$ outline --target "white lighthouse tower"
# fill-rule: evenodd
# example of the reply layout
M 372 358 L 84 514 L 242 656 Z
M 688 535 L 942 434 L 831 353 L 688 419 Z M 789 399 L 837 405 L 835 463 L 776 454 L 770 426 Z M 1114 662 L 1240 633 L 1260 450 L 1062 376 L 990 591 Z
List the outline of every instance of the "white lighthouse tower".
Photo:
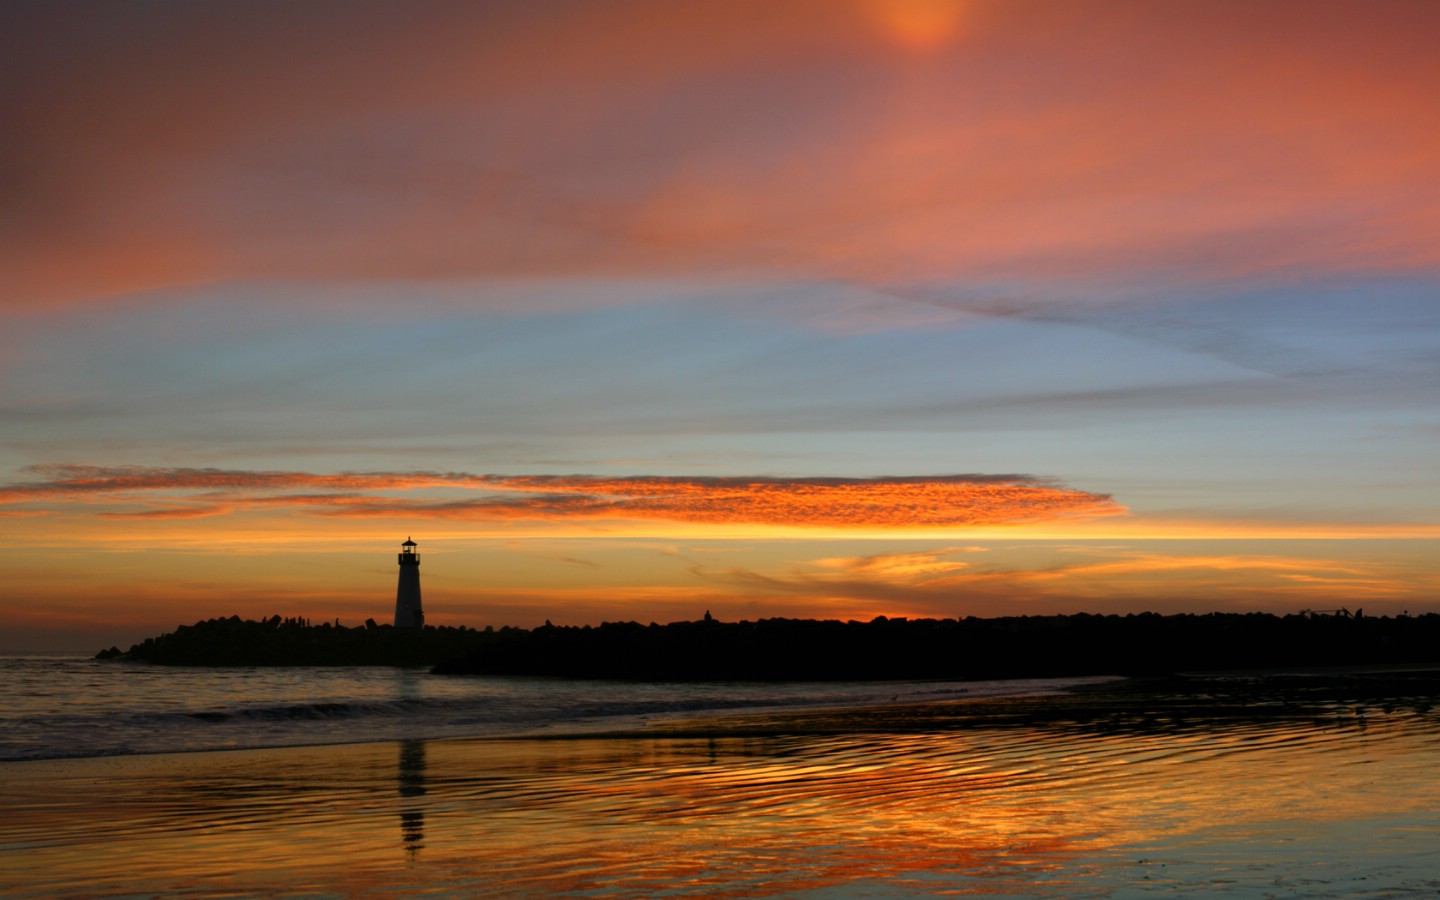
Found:
M 402 545 L 402 551 L 398 554 L 399 572 L 394 622 L 395 628 L 421 628 L 424 624 L 424 616 L 421 600 L 419 573 L 420 557 L 415 551 L 416 543 L 408 538 Z

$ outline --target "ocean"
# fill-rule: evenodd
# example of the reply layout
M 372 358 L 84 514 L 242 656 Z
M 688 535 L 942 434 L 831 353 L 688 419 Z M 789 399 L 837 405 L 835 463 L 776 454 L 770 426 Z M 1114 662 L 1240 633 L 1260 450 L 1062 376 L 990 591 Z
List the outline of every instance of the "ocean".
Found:
M 1045 693 L 1106 679 L 1086 678 L 971 682 L 647 683 L 513 677 L 431 676 L 427 670 L 378 667 L 259 667 L 225 668 L 169 667 L 68 657 L 0 657 L 0 761 L 8 761 L 470 737 L 571 734 L 640 728 L 661 721 L 704 714 L 862 707 L 884 704 Z
M 1101 679 L 966 683 L 658 684 L 429 676 L 425 671 L 381 669 L 172 669 L 74 659 L 15 658 L 0 665 L 0 898 L 11 900 L 125 898 L 691 898 L 1150 897 L 1408 897 L 1440 894 L 1440 722 L 1432 677 L 1414 682 L 1392 678 L 1356 688 L 1350 676 L 1221 677 L 1185 687 Z

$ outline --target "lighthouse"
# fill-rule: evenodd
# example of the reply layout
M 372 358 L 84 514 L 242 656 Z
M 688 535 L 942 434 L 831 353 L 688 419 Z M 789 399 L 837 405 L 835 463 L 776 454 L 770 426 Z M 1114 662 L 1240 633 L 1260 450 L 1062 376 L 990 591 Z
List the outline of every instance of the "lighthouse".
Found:
M 399 572 L 394 622 L 395 628 L 421 628 L 424 624 L 424 616 L 421 600 L 419 573 L 420 557 L 415 551 L 416 543 L 411 539 L 406 539 L 398 556 Z

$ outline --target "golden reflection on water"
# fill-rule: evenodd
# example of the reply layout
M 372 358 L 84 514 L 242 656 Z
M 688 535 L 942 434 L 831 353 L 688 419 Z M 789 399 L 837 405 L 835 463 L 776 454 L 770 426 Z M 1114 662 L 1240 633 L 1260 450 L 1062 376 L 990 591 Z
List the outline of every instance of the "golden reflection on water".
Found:
M 1270 885 L 1295 884 L 1318 864 L 1331 866 L 1332 880 L 1304 887 L 1307 897 L 1341 893 L 1347 878 L 1386 876 L 1405 889 L 1440 888 L 1422 861 L 1440 814 L 1433 763 L 1440 748 L 1440 724 L 1432 713 L 1402 708 L 1366 716 L 1282 717 L 1116 729 L 1052 723 L 1012 727 L 905 726 L 846 734 L 843 727 L 787 735 L 775 724 L 696 735 L 540 740 L 444 741 L 12 764 L 0 768 L 0 897 L 227 896 L 307 897 L 642 896 L 663 892 L 704 897 L 914 895 L 976 892 L 1038 896 L 1107 895 L 1125 884 L 1193 893 L 1262 878 Z

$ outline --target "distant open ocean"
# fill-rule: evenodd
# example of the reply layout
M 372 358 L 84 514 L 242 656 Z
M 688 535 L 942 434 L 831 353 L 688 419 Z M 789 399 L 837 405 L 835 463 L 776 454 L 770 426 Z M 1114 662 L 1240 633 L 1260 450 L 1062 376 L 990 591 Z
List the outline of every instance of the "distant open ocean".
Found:
M 0 663 L 0 893 L 2 900 L 284 898 L 309 900 L 431 898 L 926 898 L 935 896 L 1389 898 L 1440 894 L 1440 711 L 1431 681 L 1393 696 L 1292 703 L 1254 676 L 1239 694 L 1118 681 L 1060 694 L 1073 680 L 946 683 L 642 684 L 522 678 L 435 677 L 423 671 L 374 668 L 176 669 L 60 658 L 9 658 Z

